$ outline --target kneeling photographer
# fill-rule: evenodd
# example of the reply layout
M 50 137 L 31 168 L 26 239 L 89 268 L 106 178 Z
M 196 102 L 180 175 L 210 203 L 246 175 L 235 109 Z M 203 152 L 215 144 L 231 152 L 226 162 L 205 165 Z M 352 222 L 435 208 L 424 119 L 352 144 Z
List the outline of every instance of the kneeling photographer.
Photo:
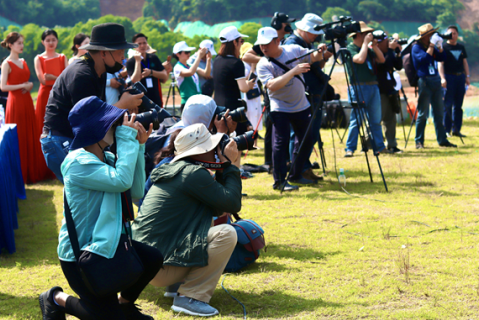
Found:
M 178 290 L 179 295 L 175 295 L 172 307 L 174 311 L 199 316 L 210 316 L 218 314 L 218 310 L 208 305 L 220 277 L 233 251 L 237 241 L 236 231 L 232 226 L 224 224 L 212 227 L 213 216 L 219 216 L 226 212 L 237 212 L 241 210 L 241 193 L 242 187 L 239 168 L 233 163 L 240 155 L 235 141 L 220 133 L 212 135 L 204 124 L 194 124 L 182 129 L 174 142 L 176 153 L 172 161 L 153 170 L 151 177 L 153 185 L 145 198 L 140 211 L 132 226 L 134 239 L 158 248 L 165 257 L 164 266 L 150 283 L 155 286 L 164 287 L 183 281 Z M 217 170 L 214 178 L 207 169 Z M 219 157 L 220 163 L 216 162 L 215 156 Z
M 378 42 L 378 46 L 385 58 L 385 63 L 377 65 L 377 73 L 379 92 L 380 92 L 383 129 L 387 143 L 387 147 L 390 153 L 402 153 L 402 150 L 397 148 L 396 133 L 396 116 L 400 111 L 401 106 L 398 93 L 395 89 L 396 81 L 393 75 L 394 70 L 401 70 L 402 68 L 401 47 L 396 39 L 389 39 L 386 33 L 380 29 L 373 32 L 373 36 Z
M 71 288 L 80 298 L 69 296 L 59 287 L 54 287 L 39 296 L 43 319 L 65 319 L 65 312 L 81 319 L 124 319 L 153 319 L 152 317 L 142 314 L 134 303 L 140 294 L 162 266 L 163 258 L 158 250 L 150 246 L 130 239 L 131 229 L 127 218 L 123 215 L 121 194 L 130 188 L 133 197 L 141 197 L 143 193 L 143 184 L 145 179 L 144 160 L 145 143 L 152 131 L 151 124 L 148 132 L 135 119 L 135 115 L 128 117 L 125 111 L 108 104 L 93 96 L 81 100 L 74 106 L 68 117 L 74 134 L 74 138 L 70 147 L 71 151 L 66 157 L 62 165 L 62 173 L 65 181 L 64 196 L 65 217 L 59 235 L 58 255 L 63 272 Z M 117 155 L 104 150 L 114 143 L 117 147 Z M 116 295 L 121 290 L 121 296 Z

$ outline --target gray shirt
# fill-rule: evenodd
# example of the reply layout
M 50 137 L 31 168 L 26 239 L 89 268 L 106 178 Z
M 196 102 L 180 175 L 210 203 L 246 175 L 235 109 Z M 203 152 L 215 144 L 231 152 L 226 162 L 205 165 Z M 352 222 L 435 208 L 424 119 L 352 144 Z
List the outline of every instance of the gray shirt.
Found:
M 276 112 L 295 113 L 307 109 L 310 105 L 305 95 L 305 88 L 301 81 L 294 76 L 283 88 L 273 92 L 268 91 L 271 105 L 271 111 Z M 289 64 L 284 63 L 289 60 L 309 52 L 311 50 L 303 48 L 298 45 L 284 45 L 280 47 L 284 50 L 281 55 L 275 59 L 292 70 L 297 64 L 304 63 L 311 63 L 310 55 Z M 283 69 L 272 62 L 268 61 L 267 57 L 262 57 L 257 66 L 257 70 L 258 76 L 263 85 L 266 85 L 269 80 L 279 77 L 286 73 Z M 301 74 L 300 78 L 304 78 Z
M 193 65 L 197 58 L 197 53 L 196 53 L 188 59 L 187 64 L 191 66 Z M 203 85 L 207 80 L 207 79 L 198 74 L 199 79 L 199 83 L 200 89 Z M 199 63 L 198 68 L 205 70 L 206 70 L 206 59 L 205 61 L 201 60 Z M 213 58 L 211 61 L 211 74 L 210 72 L 211 78 L 213 75 Z

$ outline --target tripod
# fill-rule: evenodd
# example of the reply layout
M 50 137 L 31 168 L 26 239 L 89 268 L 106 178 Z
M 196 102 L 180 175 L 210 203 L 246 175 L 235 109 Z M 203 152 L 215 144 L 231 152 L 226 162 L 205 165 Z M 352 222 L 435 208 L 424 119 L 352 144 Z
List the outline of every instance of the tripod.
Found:
M 171 83 L 169 87 L 165 104 L 165 109 L 166 109 L 170 95 L 172 96 L 173 106 L 173 116 L 176 116 L 175 94 L 175 91 L 177 83 L 175 78 L 173 72 L 170 72 Z M 181 113 L 181 111 L 179 112 Z M 181 114 L 179 115 L 181 116 Z
M 336 56 L 336 50 L 334 45 L 335 40 L 331 38 L 331 46 L 333 49 L 334 57 L 339 56 L 345 68 L 344 69 L 349 96 L 352 97 L 351 90 L 353 90 L 356 94 L 357 98 L 363 97 L 362 92 L 356 80 L 356 76 L 354 70 L 352 67 L 352 57 L 350 52 L 346 48 L 346 41 L 341 41 L 341 38 L 337 41 L 340 46 Z M 368 157 L 368 150 L 366 139 L 366 135 L 368 136 L 375 150 L 375 141 L 369 126 L 368 115 L 365 110 L 365 102 L 359 100 L 355 102 L 351 101 L 351 105 L 357 110 L 358 129 L 363 151 L 364 151 L 371 183 L 373 180 Z M 327 87 L 325 85 L 321 94 L 320 103 L 314 107 L 313 113 L 310 119 L 314 119 L 319 108 L 323 101 Z M 379 159 L 379 153 L 375 152 L 378 164 L 386 191 L 388 191 L 386 182 Z M 291 165 L 293 167 L 298 157 L 297 156 L 303 148 L 305 139 L 304 138 L 295 154 L 296 156 Z M 337 62 L 335 58 L 327 79 L 330 79 Z M 291 170 L 281 187 L 281 191 L 282 193 L 291 173 Z M 312 126 L 312 122 L 311 120 L 306 130 L 306 135 L 310 133 Z M 348 69 L 351 68 L 351 74 L 353 79 L 349 79 Z

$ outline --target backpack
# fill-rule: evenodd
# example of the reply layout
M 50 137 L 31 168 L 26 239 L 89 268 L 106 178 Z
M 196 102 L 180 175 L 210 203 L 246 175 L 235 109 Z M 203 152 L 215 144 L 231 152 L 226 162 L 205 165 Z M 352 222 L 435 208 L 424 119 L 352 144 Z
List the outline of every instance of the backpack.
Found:
M 323 115 L 321 123 L 321 128 L 347 128 L 347 120 L 345 112 L 340 100 L 339 99 L 336 101 L 331 101 L 324 104 L 323 111 Z
M 236 222 L 232 222 L 230 214 L 214 218 L 214 225 L 229 224 L 235 228 L 238 240 L 237 244 L 225 268 L 224 272 L 235 272 L 256 261 L 260 254 L 260 249 L 265 248 L 264 230 L 255 222 L 251 220 L 243 220 L 235 213 L 231 214 L 235 217 Z
M 414 41 L 407 45 L 407 46 L 401 53 L 403 65 L 403 67 L 409 83 L 411 87 L 417 87 L 419 78 L 413 62 L 412 52 L 412 48 L 416 43 L 416 41 Z
M 257 223 L 251 220 L 240 220 L 230 224 L 236 229 L 238 242 L 225 268 L 225 272 L 235 272 L 256 261 L 259 257 L 261 249 L 265 247 L 264 231 Z

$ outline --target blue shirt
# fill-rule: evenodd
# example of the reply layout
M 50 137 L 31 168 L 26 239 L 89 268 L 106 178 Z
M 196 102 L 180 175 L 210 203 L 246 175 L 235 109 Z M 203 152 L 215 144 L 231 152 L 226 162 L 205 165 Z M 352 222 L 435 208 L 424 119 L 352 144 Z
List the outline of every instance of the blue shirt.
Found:
M 445 50 L 441 53 L 434 47 L 434 52 L 432 56 L 426 52 L 427 48 L 421 43 L 416 43 L 413 47 L 411 52 L 413 63 L 417 73 L 418 77 L 435 76 L 439 75 L 436 65 L 435 61 L 444 61 L 445 57 Z
M 64 191 L 69 204 L 77 233 L 80 250 L 89 251 L 109 259 L 113 257 L 116 251 L 122 231 L 122 219 L 121 192 L 131 189 L 131 198 L 142 198 L 145 178 L 144 145 L 140 145 L 136 139 L 137 130 L 126 126 L 119 126 L 116 131 L 118 158 L 114 167 L 115 156 L 109 152 L 105 152 L 105 163 L 89 152 L 82 148 L 70 152 L 62 164 L 61 168 L 65 184 Z M 76 261 L 71 245 L 65 220 L 64 218 L 59 235 L 58 253 L 60 260 L 71 262 Z

